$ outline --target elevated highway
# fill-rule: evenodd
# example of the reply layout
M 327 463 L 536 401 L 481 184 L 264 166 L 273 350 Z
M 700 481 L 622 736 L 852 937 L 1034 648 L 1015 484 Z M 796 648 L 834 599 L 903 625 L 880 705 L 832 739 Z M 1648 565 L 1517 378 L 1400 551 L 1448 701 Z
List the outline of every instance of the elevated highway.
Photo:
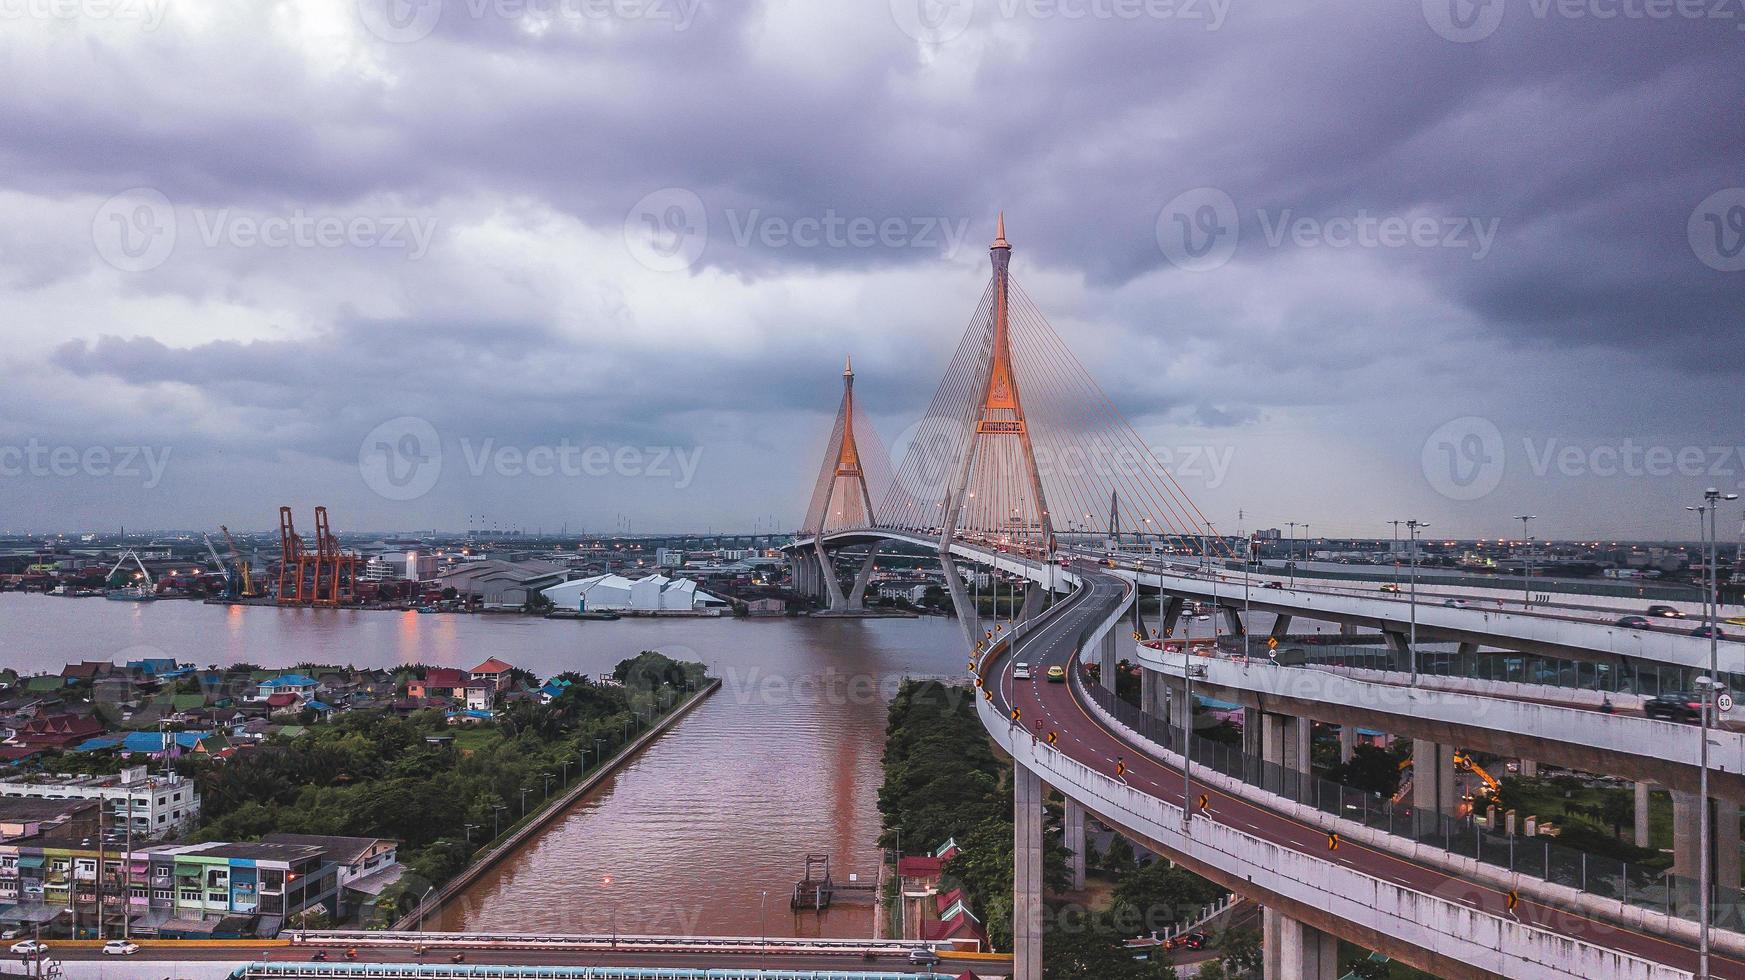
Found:
M 1410 841 L 1343 842 L 1333 851 L 1323 823 L 1300 816 L 1249 787 L 1200 781 L 1190 786 L 1168 755 L 1101 714 L 1087 694 L 1077 652 L 1099 632 L 1117 630 L 1133 586 L 1115 575 L 1083 565 L 1070 571 L 1079 588 L 1069 597 L 995 648 L 982 665 L 984 723 L 1020 766 L 1020 847 L 1026 847 L 1026 803 L 1040 803 L 1040 788 L 1021 785 L 1032 780 L 1046 782 L 1106 821 L 1214 880 L 1266 904 L 1279 917 L 1267 927 L 1278 937 L 1268 948 L 1289 961 L 1279 976 L 1331 977 L 1331 935 L 1347 939 L 1443 977 L 1674 977 L 1690 975 L 1696 964 L 1693 923 L 1618 905 L 1608 917 L 1535 894 L 1546 891 L 1523 879 L 1516 887 L 1461 875 L 1412 855 L 1421 848 Z M 1010 666 L 1017 660 L 1068 667 L 1070 684 L 1014 680 Z M 1724 954 L 1714 961 L 1714 976 L 1745 977 L 1745 960 Z M 1195 810 L 1185 828 L 1181 809 L 1185 801 Z M 1024 906 L 1024 859 L 1020 859 L 1020 906 Z M 1019 943 L 1020 977 L 1026 951 Z M 1055 733 L 1053 748 L 1042 737 Z

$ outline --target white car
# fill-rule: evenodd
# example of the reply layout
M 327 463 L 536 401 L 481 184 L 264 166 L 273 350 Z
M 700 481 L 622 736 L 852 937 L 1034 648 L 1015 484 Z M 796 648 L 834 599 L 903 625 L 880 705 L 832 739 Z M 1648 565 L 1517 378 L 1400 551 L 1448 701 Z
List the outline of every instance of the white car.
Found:
M 112 940 L 105 943 L 101 950 L 104 955 L 115 955 L 124 956 L 131 955 L 139 951 L 140 947 L 132 942 L 121 940 Z
M 39 956 L 47 953 L 48 947 L 34 940 L 24 940 L 10 946 L 10 952 L 17 955 L 28 956 Z
M 1028 680 L 1032 679 L 1032 674 L 1030 666 L 1027 662 L 1014 663 L 1013 674 L 1014 680 Z

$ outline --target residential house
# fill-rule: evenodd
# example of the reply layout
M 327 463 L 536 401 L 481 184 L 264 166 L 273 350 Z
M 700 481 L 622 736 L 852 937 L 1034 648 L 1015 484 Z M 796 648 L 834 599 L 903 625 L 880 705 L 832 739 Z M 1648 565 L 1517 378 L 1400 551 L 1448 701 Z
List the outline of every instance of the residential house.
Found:
M 301 674 L 286 674 L 261 681 L 257 687 L 257 700 L 266 700 L 276 694 L 295 694 L 299 699 L 307 700 L 315 697 L 319 686 L 317 680 Z
M 105 730 L 103 725 L 96 717 L 75 715 L 68 713 L 59 713 L 34 717 L 13 735 L 12 743 L 36 749 L 65 748 L 101 734 Z
M 487 687 L 494 693 L 505 690 L 509 684 L 513 666 L 493 656 L 475 667 L 469 672 L 470 685 Z
M 321 849 L 326 859 L 336 865 L 338 890 L 335 921 L 350 920 L 364 906 L 378 898 L 387 887 L 398 881 L 405 869 L 397 861 L 397 841 L 386 839 L 279 833 L 271 833 L 262 837 L 262 843 L 314 846 Z
M 201 807 L 201 799 L 193 781 L 178 774 L 151 774 L 144 765 L 123 770 L 119 775 L 23 774 L 0 779 L 0 797 L 47 799 L 96 799 L 104 801 L 110 829 L 126 833 L 131 819 L 132 831 L 136 839 L 152 839 L 176 835 L 191 830 L 197 825 Z
M 455 698 L 464 697 L 469 678 L 468 674 L 458 669 L 437 667 L 428 669 L 424 678 L 410 680 L 407 685 L 408 697 L 414 699 L 441 698 Z

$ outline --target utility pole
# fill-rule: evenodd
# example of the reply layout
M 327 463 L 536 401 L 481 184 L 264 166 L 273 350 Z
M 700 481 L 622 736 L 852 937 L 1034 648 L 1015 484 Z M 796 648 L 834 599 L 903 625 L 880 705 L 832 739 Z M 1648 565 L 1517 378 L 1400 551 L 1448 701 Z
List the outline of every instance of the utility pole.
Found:
M 1523 607 L 1527 608 L 1531 604 L 1530 582 L 1532 553 L 1531 555 L 1532 537 L 1528 532 L 1528 522 L 1537 518 L 1535 515 L 1518 515 L 1515 519 L 1521 521 L 1523 528 L 1523 537 L 1525 549 L 1523 553 Z

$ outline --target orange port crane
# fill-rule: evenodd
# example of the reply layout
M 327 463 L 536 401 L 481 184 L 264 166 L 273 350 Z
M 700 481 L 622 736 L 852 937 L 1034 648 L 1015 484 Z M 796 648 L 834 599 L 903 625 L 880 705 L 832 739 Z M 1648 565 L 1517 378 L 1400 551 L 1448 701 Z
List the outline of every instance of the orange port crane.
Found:
M 334 606 L 355 601 L 357 576 L 360 560 L 357 554 L 343 551 L 336 536 L 331 532 L 327 510 L 323 505 L 315 509 L 315 538 L 313 551 L 296 531 L 291 507 L 280 507 L 281 543 L 282 553 L 277 601 L 282 605 Z

